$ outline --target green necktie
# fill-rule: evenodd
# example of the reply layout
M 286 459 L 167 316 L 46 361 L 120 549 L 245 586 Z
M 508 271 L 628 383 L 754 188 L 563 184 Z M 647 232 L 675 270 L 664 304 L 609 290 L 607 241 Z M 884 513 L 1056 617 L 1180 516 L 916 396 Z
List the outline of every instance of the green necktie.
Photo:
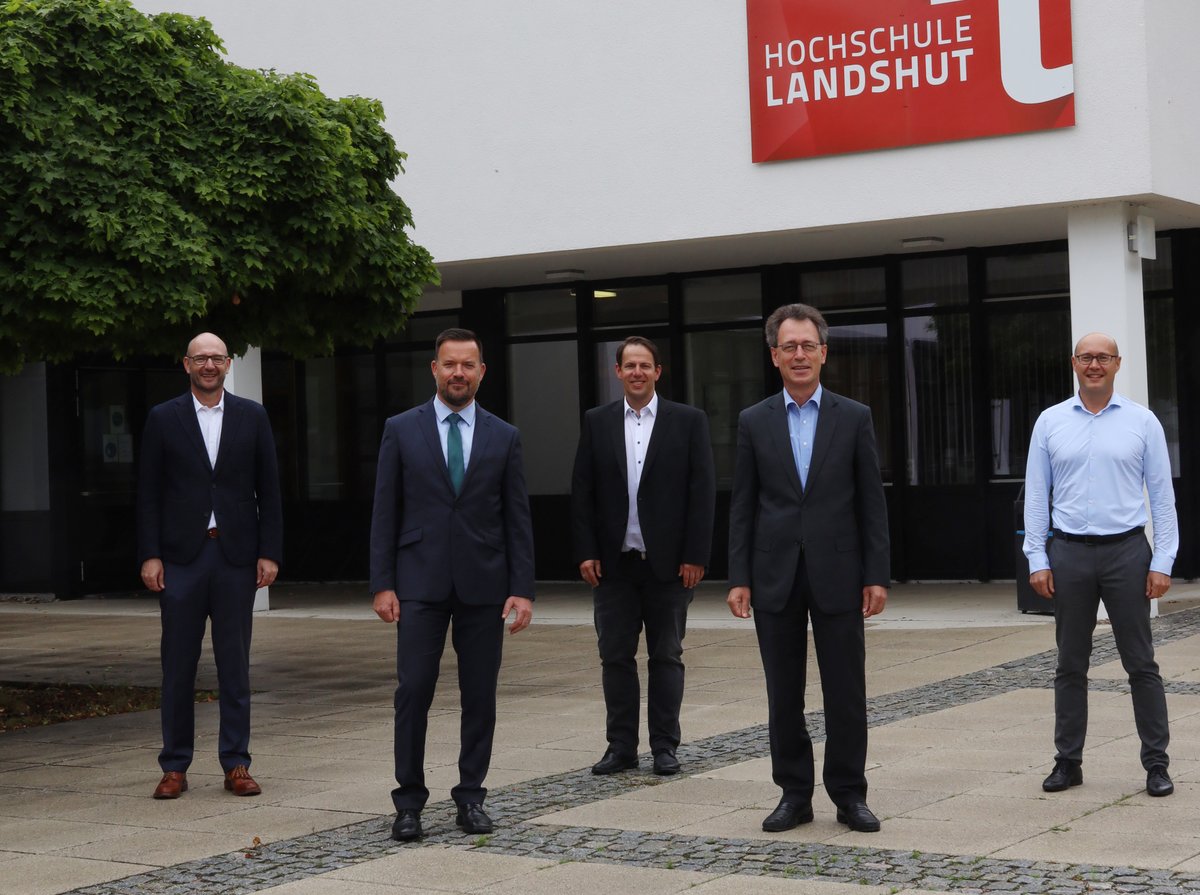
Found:
M 447 441 L 447 459 L 450 478 L 456 496 L 460 493 L 465 472 L 462 437 L 459 426 L 463 418 L 457 413 L 452 413 L 446 418 L 450 424 Z

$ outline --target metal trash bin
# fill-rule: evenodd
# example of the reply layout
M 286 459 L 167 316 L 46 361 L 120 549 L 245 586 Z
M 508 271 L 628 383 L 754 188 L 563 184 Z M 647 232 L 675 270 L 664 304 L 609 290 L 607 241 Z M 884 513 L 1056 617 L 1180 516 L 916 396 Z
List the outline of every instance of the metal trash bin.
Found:
M 1048 600 L 1038 595 L 1029 584 L 1029 568 L 1028 561 L 1023 551 L 1023 544 L 1025 535 L 1024 524 L 1024 487 L 1023 485 L 1014 504 L 1013 514 L 1015 537 L 1015 557 L 1017 608 L 1023 613 L 1033 612 L 1039 614 L 1051 615 L 1054 611 L 1053 599 Z

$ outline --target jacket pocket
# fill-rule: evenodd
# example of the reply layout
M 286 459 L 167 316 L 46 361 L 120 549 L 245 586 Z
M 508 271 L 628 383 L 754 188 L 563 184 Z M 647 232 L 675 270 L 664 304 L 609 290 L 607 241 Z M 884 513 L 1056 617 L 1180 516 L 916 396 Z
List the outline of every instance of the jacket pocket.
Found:
M 422 540 L 422 528 L 414 528 L 400 533 L 397 542 L 397 547 L 402 547 Z

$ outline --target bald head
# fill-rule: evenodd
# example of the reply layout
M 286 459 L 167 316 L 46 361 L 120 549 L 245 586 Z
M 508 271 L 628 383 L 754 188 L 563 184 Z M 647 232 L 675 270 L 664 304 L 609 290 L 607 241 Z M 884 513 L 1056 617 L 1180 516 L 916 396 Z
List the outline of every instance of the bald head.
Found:
M 189 356 L 198 355 L 228 355 L 227 347 L 223 340 L 211 332 L 205 332 L 197 335 L 189 342 L 186 353 Z
M 1116 340 L 1107 334 L 1099 332 L 1091 332 L 1080 338 L 1075 347 L 1074 354 L 1078 355 L 1082 353 L 1103 353 L 1120 356 Z

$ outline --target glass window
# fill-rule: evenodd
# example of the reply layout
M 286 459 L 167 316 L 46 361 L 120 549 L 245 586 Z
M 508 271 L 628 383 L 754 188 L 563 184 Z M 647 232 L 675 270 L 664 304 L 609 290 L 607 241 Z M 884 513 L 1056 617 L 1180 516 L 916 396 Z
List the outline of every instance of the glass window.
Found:
M 830 270 L 807 271 L 800 274 L 800 292 L 802 301 L 823 311 L 832 308 L 856 307 L 860 308 L 885 306 L 886 300 L 885 268 L 881 267 L 856 267 Z
M 763 398 L 763 364 L 766 349 L 761 330 L 756 329 L 690 333 L 685 336 L 687 363 L 686 402 L 705 410 L 708 415 L 716 470 L 718 490 L 731 489 L 736 445 L 738 415 L 742 410 Z
M 1073 376 L 1069 362 L 1070 328 L 1069 310 L 1064 309 L 1043 313 L 1014 312 L 993 314 L 986 318 L 990 365 L 988 376 L 991 443 L 990 475 L 996 477 L 1024 477 L 1030 437 L 1037 418 L 1044 409 L 1065 400 L 1073 389 Z
M 1149 407 L 1164 427 L 1170 455 L 1172 476 L 1180 477 L 1180 440 L 1179 403 L 1176 372 L 1177 362 L 1173 299 L 1167 295 L 1145 300 L 1145 320 L 1147 352 Z
M 520 429 L 526 480 L 530 495 L 556 495 L 569 494 L 575 449 L 579 436 L 579 399 L 577 386 L 578 350 L 575 341 L 560 341 L 509 345 L 509 386 L 511 422 Z
M 644 286 L 600 286 L 595 289 L 593 303 L 593 323 L 594 327 L 648 323 L 666 323 L 668 319 L 668 287 L 664 284 Z
M 1173 288 L 1172 256 L 1172 240 L 1168 237 L 1158 237 L 1156 241 L 1156 250 L 1157 258 L 1153 260 L 1146 259 L 1142 260 L 1143 280 L 1143 288 L 1146 292 L 1168 290 Z
M 368 499 L 372 496 L 378 445 L 375 358 L 373 354 L 307 360 L 304 365 L 306 418 L 307 476 L 306 480 L 307 498 L 316 501 L 355 499 Z
M 391 342 L 396 344 L 428 342 L 431 346 L 439 333 L 448 328 L 458 326 L 459 316 L 457 311 L 452 312 L 426 313 L 411 316 L 406 320 L 404 329 L 398 334 L 392 337 Z
M 263 402 L 271 422 L 280 463 L 281 494 L 284 500 L 297 500 L 300 495 L 298 464 L 298 433 L 296 385 L 295 377 L 296 363 L 292 358 L 279 354 L 273 354 L 264 351 L 262 355 L 262 378 Z
M 620 339 L 596 343 L 594 357 L 597 388 L 597 406 L 623 398 L 623 384 L 615 377 L 616 351 L 623 341 L 623 337 Z M 656 385 L 656 392 L 669 399 L 674 393 L 672 389 L 670 355 L 670 344 L 665 338 L 657 339 L 651 338 L 657 348 L 663 369 L 662 374 Z
M 38 362 L 27 365 L 16 375 L 0 376 L 0 507 L 1 511 L 45 511 L 50 509 L 50 492 L 46 372 L 46 364 Z M 92 427 L 89 419 L 84 421 L 88 440 L 85 444 L 85 462 L 91 462 L 93 447 L 100 437 Z M 128 433 L 132 431 L 127 425 L 122 431 Z
M 683 315 L 685 324 L 707 323 L 729 320 L 757 320 L 761 318 L 761 275 L 749 274 L 690 278 L 683 281 Z
M 574 290 L 561 288 L 506 293 L 505 308 L 507 333 L 511 336 L 534 335 L 553 333 L 572 333 L 576 331 L 576 304 Z
M 830 326 L 828 357 L 821 376 L 823 386 L 871 407 L 876 437 L 876 443 L 883 479 L 889 482 L 894 480 L 891 458 L 891 434 L 890 395 L 888 385 L 888 348 L 886 323 L 875 324 Z
M 385 374 L 387 386 L 387 401 L 384 414 L 385 418 L 395 415 L 427 401 L 435 394 L 435 383 L 432 373 L 433 347 L 431 342 L 427 350 L 392 352 L 385 356 Z
M 901 262 L 902 304 L 907 308 L 919 308 L 965 304 L 968 299 L 968 265 L 966 256 L 955 255 L 908 259 Z
M 1039 293 L 1064 294 L 1069 292 L 1069 264 L 1067 251 L 1059 251 L 991 256 L 986 259 L 986 293 L 992 296 L 1030 295 Z
M 905 320 L 904 337 L 906 438 L 909 483 L 915 485 L 947 485 L 972 483 L 975 477 L 969 327 L 968 314 L 911 317 Z

